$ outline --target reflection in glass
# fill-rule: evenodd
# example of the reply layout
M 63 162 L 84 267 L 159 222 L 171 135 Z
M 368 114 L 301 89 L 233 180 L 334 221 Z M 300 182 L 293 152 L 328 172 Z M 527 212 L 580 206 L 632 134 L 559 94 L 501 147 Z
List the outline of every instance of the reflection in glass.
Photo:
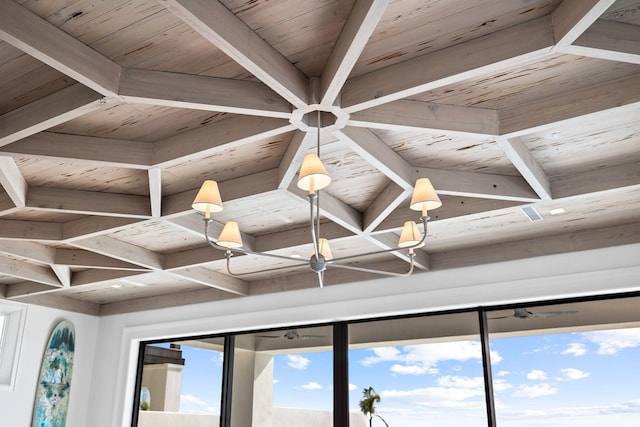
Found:
M 350 405 L 353 410 L 360 410 L 359 403 L 364 400 L 366 391 L 372 386 L 381 399 L 375 406 L 372 426 L 384 425 L 380 417 L 391 426 L 415 427 L 428 426 L 432 427 L 461 425 L 474 427 L 487 426 L 481 347 L 478 326 L 478 317 L 476 313 L 462 313 L 377 321 L 353 324 L 349 328 L 350 344 L 349 357 Z M 371 414 L 361 414 L 362 420 L 368 427 Z
M 500 354 L 501 360 L 493 366 L 493 382 L 496 400 L 496 416 L 499 427 L 553 426 L 558 427 L 586 427 L 605 426 L 628 427 L 640 425 L 640 363 L 640 324 L 635 320 L 640 302 L 637 297 L 626 299 L 586 302 L 502 310 L 488 313 L 491 349 Z
M 332 337 L 332 326 L 302 328 L 237 335 L 235 341 L 231 425 L 235 427 L 295 425 L 300 426 L 332 426 L 333 385 L 332 380 L 333 364 Z
M 223 337 L 179 342 L 145 345 L 144 363 L 139 406 L 138 427 L 157 426 L 157 425 L 188 426 L 198 425 L 219 426 L 221 394 L 223 351 Z

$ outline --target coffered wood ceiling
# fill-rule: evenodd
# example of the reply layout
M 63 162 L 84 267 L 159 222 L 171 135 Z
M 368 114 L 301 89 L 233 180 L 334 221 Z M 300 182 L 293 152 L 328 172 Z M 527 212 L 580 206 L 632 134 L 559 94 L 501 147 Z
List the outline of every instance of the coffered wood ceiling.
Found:
M 407 208 L 414 179 L 429 176 L 444 204 L 431 213 L 427 245 L 417 252 L 418 273 L 428 281 L 428 272 L 491 262 L 640 242 L 640 1 L 606 0 L 356 0 L 161 0 L 2 0 L 0 8 L 0 291 L 4 298 L 97 314 L 110 314 L 319 286 L 308 266 L 270 273 L 251 272 L 283 265 L 283 261 L 250 256 L 233 257 L 234 270 L 249 274 L 234 278 L 226 272 L 224 257 L 205 244 L 202 219 L 189 207 L 203 179 L 218 180 L 226 209 L 214 217 L 214 236 L 227 219 L 238 220 L 248 248 L 309 258 L 308 201 L 294 184 L 302 155 L 316 148 L 314 114 L 304 115 L 305 125 L 288 121 L 294 112 L 333 109 L 347 119 L 346 126 L 321 129 L 321 156 L 334 182 L 321 194 L 322 236 L 330 239 L 334 257 L 394 246 L 403 222 L 420 216 Z M 359 258 L 355 265 L 401 272 L 408 268 L 402 253 Z M 353 271 L 327 269 L 326 286 L 380 277 Z M 532 223 L 520 208 L 533 206 L 545 219 Z

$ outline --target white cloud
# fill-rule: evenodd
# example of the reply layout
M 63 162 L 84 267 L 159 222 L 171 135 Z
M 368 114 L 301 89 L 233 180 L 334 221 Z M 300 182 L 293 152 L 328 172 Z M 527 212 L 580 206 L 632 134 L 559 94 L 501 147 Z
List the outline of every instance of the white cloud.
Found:
M 549 379 L 547 375 L 544 371 L 540 370 L 532 370 L 526 375 L 527 379 L 532 380 L 542 380 Z
M 459 402 L 470 398 L 484 395 L 484 390 L 464 389 L 460 389 L 441 387 L 429 387 L 410 390 L 386 390 L 381 393 L 381 398 L 383 399 L 408 401 L 420 405 L 429 405 L 439 403 L 448 402 L 448 405 L 454 406 L 451 402 Z
M 575 380 L 587 378 L 590 374 L 591 373 L 586 372 L 573 368 L 564 368 L 566 369 L 561 369 L 561 371 L 564 377 L 565 378 L 569 380 Z
M 605 331 L 598 331 L 586 333 L 584 335 L 588 340 L 598 345 L 599 347 L 597 353 L 601 355 L 608 355 L 615 354 L 625 348 L 640 347 L 640 328 L 634 328 L 632 329 L 625 329 Z
M 581 343 L 570 343 L 567 349 L 562 352 L 560 354 L 567 355 L 580 356 L 584 355 L 587 351 L 585 344 Z
M 273 379 L 273 384 L 275 384 L 279 383 L 279 380 L 277 379 Z
M 349 386 L 348 387 L 350 391 L 354 391 L 358 389 L 358 387 L 357 386 L 353 384 L 349 384 Z
M 513 388 L 513 386 L 505 380 L 503 379 L 496 379 L 494 380 L 493 381 L 493 387 L 494 391 L 498 392 Z
M 498 377 L 502 377 L 510 375 L 510 372 L 503 370 L 504 371 L 500 371 L 495 375 Z
M 302 389 L 309 390 L 319 390 L 323 388 L 322 385 L 316 382 L 309 382 L 301 386 Z
M 223 359 L 224 353 L 222 352 L 217 352 L 211 359 L 214 364 L 218 366 L 221 366 L 223 363 Z
M 375 364 L 387 362 L 398 362 L 391 366 L 391 371 L 397 374 L 410 375 L 437 374 L 438 370 L 437 366 L 439 362 L 453 360 L 462 362 L 472 359 L 481 359 L 481 346 L 479 341 L 462 341 L 460 342 L 448 342 L 432 344 L 414 345 L 400 347 L 383 347 L 372 349 L 374 356 L 365 357 L 360 363 L 365 366 L 371 366 Z M 498 363 L 503 358 L 496 352 L 491 352 L 492 363 Z
M 444 376 L 437 379 L 437 384 L 444 387 L 456 388 L 473 389 L 484 388 L 484 381 L 483 377 L 476 377 L 450 376 Z
M 209 405 L 209 404 L 200 398 L 196 396 L 189 394 L 185 395 L 180 395 L 180 402 L 185 404 L 200 405 L 205 406 Z
M 292 368 L 295 369 L 300 369 L 298 370 L 306 369 L 310 361 L 309 359 L 299 355 L 287 355 L 287 365 Z
M 547 383 L 539 383 L 531 386 L 527 385 L 523 385 L 519 386 L 512 396 L 514 397 L 535 398 L 543 396 L 552 395 L 557 393 L 558 389 L 553 387 Z

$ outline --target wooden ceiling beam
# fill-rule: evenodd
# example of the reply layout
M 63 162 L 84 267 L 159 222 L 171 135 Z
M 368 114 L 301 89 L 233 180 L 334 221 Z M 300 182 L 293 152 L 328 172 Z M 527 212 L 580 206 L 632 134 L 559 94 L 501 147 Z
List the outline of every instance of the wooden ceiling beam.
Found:
M 549 56 L 554 43 L 551 18 L 547 16 L 520 24 L 462 43 L 347 80 L 341 95 L 342 106 L 347 112 L 352 113 L 455 83 L 512 68 L 538 58 Z
M 164 261 L 163 255 L 135 245 L 106 236 L 99 236 L 86 239 L 73 241 L 72 244 L 76 247 L 129 263 L 133 263 L 142 267 L 154 270 L 162 270 Z
M 162 194 L 162 173 L 161 169 L 156 167 L 148 170 L 148 177 L 150 200 L 151 218 L 158 218 L 161 216 Z
M 500 123 L 500 134 L 507 138 L 524 135 L 543 130 L 567 120 L 595 113 L 601 114 L 608 109 L 612 114 L 621 113 L 627 108 L 635 108 L 640 102 L 640 93 L 637 88 L 640 80 L 640 74 L 634 74 L 587 87 L 555 94 L 538 100 L 504 109 L 499 111 Z
M 499 147 L 509 159 L 529 185 L 535 192 L 541 200 L 552 200 L 552 195 L 549 177 L 536 159 L 534 158 L 520 138 L 504 138 L 500 137 L 495 140 Z
M 30 103 L 0 116 L 0 147 L 37 133 L 104 107 L 105 101 L 102 95 L 80 84 L 75 84 L 38 100 Z
M 280 162 L 278 169 L 279 183 L 278 188 L 282 189 L 286 189 L 290 186 L 294 179 L 305 155 L 315 142 L 316 136 L 316 132 L 304 132 L 297 130 L 293 135 L 285 153 Z
M 15 284 L 9 286 L 7 292 L 7 298 L 13 300 L 20 300 L 24 297 L 28 296 L 44 294 L 59 290 L 61 286 L 53 286 L 35 282 L 29 281 L 19 283 Z
M 234 277 L 201 267 L 190 267 L 186 268 L 167 271 L 169 274 L 200 284 L 227 292 L 242 296 L 245 296 L 249 294 L 249 286 L 247 282 Z
M 498 111 L 484 108 L 449 105 L 427 102 L 407 100 L 397 100 L 361 111 L 352 113 L 348 122 L 349 126 L 394 130 L 415 130 L 422 131 L 427 130 L 446 131 L 452 133 L 483 135 L 498 135 L 499 129 Z
M 570 54 L 621 62 L 640 64 L 640 32 L 637 25 L 609 20 L 599 19 L 572 44 L 563 48 L 562 51 Z
M 29 260 L 33 262 L 45 264 L 54 264 L 55 249 L 40 243 L 27 242 L 23 241 L 3 241 L 0 246 L 0 253 L 2 253 Z
M 70 267 L 62 265 L 52 264 L 51 263 L 50 267 L 60 282 L 63 288 L 69 288 L 71 281 L 71 275 L 72 273 Z
M 90 216 L 67 222 L 62 225 L 62 238 L 66 244 L 78 239 L 82 239 L 112 233 L 127 228 L 132 225 L 137 224 L 142 224 L 147 221 L 138 219 L 119 217 L 103 216 Z
M 28 185 L 16 163 L 12 157 L 0 156 L 0 184 L 18 209 L 26 206 L 26 197 Z
M 367 129 L 354 127 L 347 127 L 338 131 L 334 131 L 334 135 L 365 160 L 376 168 L 403 189 L 409 189 L 413 187 L 413 178 L 411 165 L 407 162 L 385 143 L 378 138 L 374 133 Z
M 512 176 L 484 173 L 416 167 L 414 168 L 415 178 L 426 177 L 430 179 L 434 187 L 439 194 L 455 196 L 495 199 L 525 202 L 536 202 L 540 200 L 539 196 L 532 189 L 525 179 L 519 176 Z M 515 147 L 515 143 L 513 143 L 511 148 Z
M 69 298 L 49 292 L 49 293 L 26 294 L 24 295 L 14 297 L 13 299 L 18 300 L 25 303 L 49 307 L 59 310 L 64 310 L 96 316 L 100 314 L 100 304 Z
M 121 280 L 126 279 L 130 280 L 140 276 L 147 275 L 150 271 L 143 272 L 127 270 L 97 269 L 89 269 L 72 273 L 71 287 L 75 288 L 109 284 L 109 283 L 116 284 Z
M 187 267 L 192 267 L 201 266 L 217 262 L 223 262 L 225 259 L 223 251 L 217 251 L 209 246 L 204 247 L 194 248 L 168 254 L 165 255 L 165 270 L 183 269 Z
M 636 186 L 640 186 L 640 162 L 634 162 L 626 164 L 576 173 L 563 177 L 555 179 L 551 181 L 551 186 L 555 198 L 563 198 L 627 187 Z
M 398 247 L 399 236 L 394 233 L 380 233 L 375 235 L 367 236 L 367 240 L 380 247 L 381 249 L 385 250 Z M 430 270 L 430 264 L 429 255 L 420 249 L 414 249 L 414 267 L 423 270 Z M 410 258 L 407 249 L 402 249 L 404 250 L 394 251 L 390 253 L 408 263 L 406 271 L 409 271 L 409 264 Z M 376 266 L 371 268 L 376 269 Z
M 354 5 L 348 18 L 342 30 L 326 63 L 320 79 L 321 105 L 332 105 L 338 97 L 339 93 L 383 15 L 388 5 L 388 0 L 357 0 Z
M 176 215 L 165 221 L 171 224 L 198 236 L 202 237 L 202 243 L 206 244 L 204 233 L 204 225 L 203 216 L 193 210 L 192 213 L 183 215 Z M 212 238 L 217 238 L 225 225 L 212 219 L 209 225 L 209 236 Z M 254 246 L 254 237 L 241 231 L 240 233 L 244 249 L 253 250 Z M 214 250 L 210 246 L 206 246 L 211 250 Z
M 98 192 L 41 187 L 30 187 L 27 194 L 26 207 L 34 210 L 60 212 L 66 212 L 80 214 L 108 216 L 116 216 L 132 218 L 150 218 L 150 206 L 148 197 L 143 196 Z
M 50 286 L 60 287 L 61 283 L 57 277 L 48 266 L 43 266 L 31 264 L 26 262 L 3 257 L 0 257 L 0 274 L 6 275 L 32 282 L 36 282 Z
M 552 11 L 551 16 L 554 36 L 557 49 L 571 44 L 582 34 L 616 1 L 614 0 L 564 0 Z
M 370 205 L 364 213 L 363 217 L 364 225 L 364 232 L 369 233 L 376 229 L 380 223 L 406 200 L 412 192 L 410 189 L 403 189 L 393 182 L 390 182 L 387 186 Z
M 171 12 L 219 49 L 285 99 L 298 108 L 305 106 L 308 99 L 308 89 L 309 85 L 307 77 L 279 52 L 270 45 L 220 2 L 204 0 L 164 0 L 164 4 Z
M 26 240 L 46 242 L 47 241 L 56 242 L 62 240 L 62 224 L 58 223 L 35 221 L 9 220 L 5 219 L 0 219 L 0 239 L 5 240 Z
M 164 168 L 190 160 L 199 158 L 236 147 L 261 141 L 268 138 L 292 131 L 296 128 L 286 120 L 276 118 L 243 116 L 233 116 L 187 132 L 159 141 L 154 144 L 153 162 L 155 166 Z
M 145 268 L 134 264 L 86 250 L 76 249 L 48 248 L 54 250 L 52 263 L 63 266 L 92 269 L 111 269 L 137 271 L 145 271 Z
M 166 106 L 176 108 L 184 108 L 198 110 L 226 112 L 228 113 L 288 119 L 291 115 L 292 108 L 290 104 L 263 83 L 259 82 L 166 72 L 136 69 L 124 69 L 120 81 L 119 95 L 126 101 L 134 103 Z
M 153 143 L 129 140 L 123 140 L 47 132 L 40 132 L 0 148 L 0 153 L 15 155 L 27 155 L 39 158 L 47 158 L 89 162 L 111 167 L 129 168 L 146 170 L 152 166 L 152 151 Z
M 121 68 L 120 66 L 44 19 L 33 13 L 26 8 L 12 1 L 0 2 L 0 38 L 33 57 L 79 82 L 104 96 L 113 97 L 117 96 Z

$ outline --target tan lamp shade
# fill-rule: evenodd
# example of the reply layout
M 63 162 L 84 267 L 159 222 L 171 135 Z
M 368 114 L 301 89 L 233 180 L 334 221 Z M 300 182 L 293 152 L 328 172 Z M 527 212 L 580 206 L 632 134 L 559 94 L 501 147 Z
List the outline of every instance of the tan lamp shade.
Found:
M 332 259 L 332 255 L 328 239 L 324 238 L 320 238 L 318 242 L 319 250 L 320 254 L 326 259 L 324 260 L 330 260 Z M 315 250 L 312 251 L 312 256 L 315 255 Z
M 435 209 L 443 205 L 428 178 L 421 178 L 416 181 L 412 198 L 410 204 L 410 209 L 423 212 L 423 215 L 427 215 L 425 211 Z
M 222 231 L 219 236 L 217 242 L 218 245 L 229 249 L 239 248 L 243 246 L 241 235 L 239 229 L 238 223 L 234 221 L 227 221 L 224 226 Z
M 417 244 L 422 240 L 422 235 L 419 230 L 417 224 L 413 221 L 408 221 L 404 223 L 404 224 L 398 244 L 398 248 L 399 247 L 403 248 L 412 246 Z
M 202 185 L 192 204 L 192 208 L 203 213 L 208 217 L 210 212 L 219 212 L 223 210 L 222 202 L 218 187 L 217 182 L 212 180 L 206 180 Z
M 330 184 L 331 180 L 324 166 L 318 156 L 313 153 L 305 154 L 300 170 L 297 186 L 301 189 L 305 190 L 311 193 L 326 187 Z

